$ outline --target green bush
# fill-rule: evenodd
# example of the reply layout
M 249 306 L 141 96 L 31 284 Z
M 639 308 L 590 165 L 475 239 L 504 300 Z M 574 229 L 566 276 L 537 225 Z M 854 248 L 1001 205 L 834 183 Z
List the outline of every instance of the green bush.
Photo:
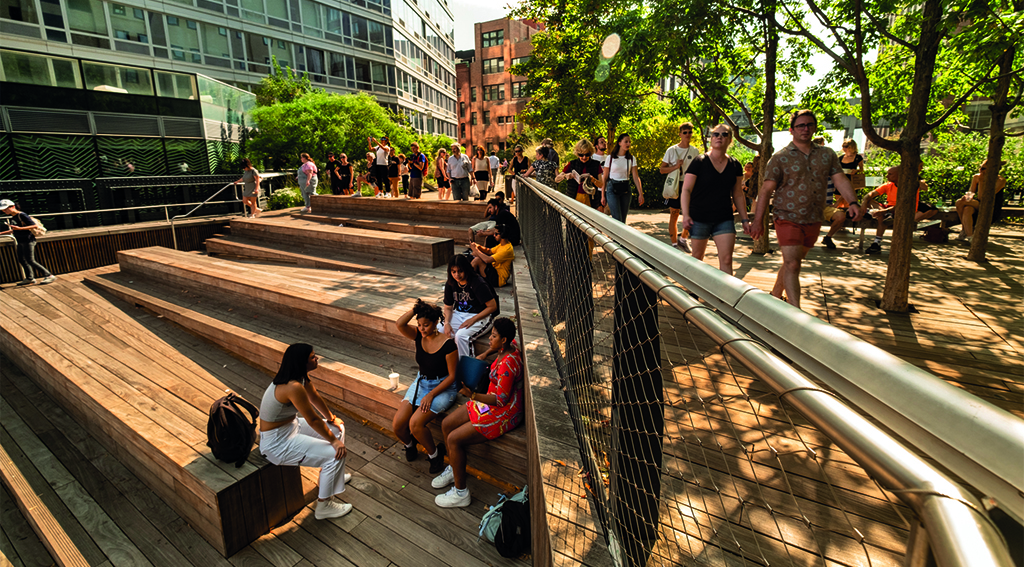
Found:
M 277 210 L 301 206 L 304 204 L 300 191 L 297 187 L 288 187 L 275 191 L 268 200 L 268 205 L 269 210 Z

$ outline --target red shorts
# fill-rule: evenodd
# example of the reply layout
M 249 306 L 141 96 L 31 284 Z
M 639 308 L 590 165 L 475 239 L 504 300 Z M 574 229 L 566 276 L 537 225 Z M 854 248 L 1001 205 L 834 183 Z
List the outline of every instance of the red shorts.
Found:
M 780 219 L 775 219 L 774 223 L 777 239 L 780 246 L 796 246 L 813 247 L 820 233 L 822 223 L 800 224 Z

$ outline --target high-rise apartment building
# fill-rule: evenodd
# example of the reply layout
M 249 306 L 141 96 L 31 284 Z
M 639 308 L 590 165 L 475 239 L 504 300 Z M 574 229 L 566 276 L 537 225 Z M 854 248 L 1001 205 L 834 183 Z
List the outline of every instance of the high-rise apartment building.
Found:
M 155 72 L 205 75 L 248 90 L 270 72 L 272 56 L 281 64 L 307 73 L 314 85 L 339 93 L 362 91 L 372 92 L 381 104 L 408 115 L 417 131 L 457 136 L 453 15 L 443 0 L 3 0 L 0 12 L 0 79 L 4 89 L 16 89 L 21 83 L 152 95 L 154 87 L 142 83 Z
M 516 130 L 517 115 L 524 109 L 528 99 L 521 94 L 526 81 L 525 77 L 513 76 L 507 70 L 512 66 L 528 59 L 532 50 L 531 37 L 543 28 L 541 24 L 525 20 L 498 19 L 474 25 L 475 47 L 471 56 L 467 53 L 457 64 L 459 142 L 467 147 L 480 146 L 489 151 L 504 151 L 510 134 Z

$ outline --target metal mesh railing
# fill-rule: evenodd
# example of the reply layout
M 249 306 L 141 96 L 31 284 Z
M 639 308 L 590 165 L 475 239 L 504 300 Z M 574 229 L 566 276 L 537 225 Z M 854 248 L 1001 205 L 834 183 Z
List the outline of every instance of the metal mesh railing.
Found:
M 836 432 L 860 419 L 829 393 L 802 376 L 693 297 L 566 208 L 551 190 L 522 182 L 517 195 L 524 246 L 581 453 L 587 495 L 616 565 L 902 565 L 920 532 L 919 515 L 897 497 L 902 481 L 888 481 L 889 492 L 876 479 L 879 474 L 865 469 L 825 432 L 821 422 L 807 419 L 816 403 L 849 421 Z M 892 448 L 895 458 L 911 458 Z

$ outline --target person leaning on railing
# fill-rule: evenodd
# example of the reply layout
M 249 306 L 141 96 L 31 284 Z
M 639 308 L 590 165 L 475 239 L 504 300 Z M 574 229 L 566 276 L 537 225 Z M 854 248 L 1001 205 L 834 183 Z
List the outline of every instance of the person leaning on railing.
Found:
M 478 360 L 485 360 L 497 352 L 497 357 L 490 367 L 488 391 L 484 394 L 475 393 L 465 386 L 459 392 L 470 399 L 466 404 L 455 409 L 442 421 L 442 431 L 448 451 L 449 466 L 437 477 L 432 480 L 432 487 L 439 489 L 455 483 L 448 492 L 435 497 L 435 503 L 440 507 L 464 507 L 470 505 L 471 497 L 467 486 L 466 469 L 466 446 L 483 443 L 496 439 L 514 429 L 522 422 L 524 414 L 524 391 L 523 368 L 521 354 L 515 342 L 517 331 L 515 324 L 509 318 L 500 318 L 495 321 L 490 336 L 489 348 L 478 356 Z

